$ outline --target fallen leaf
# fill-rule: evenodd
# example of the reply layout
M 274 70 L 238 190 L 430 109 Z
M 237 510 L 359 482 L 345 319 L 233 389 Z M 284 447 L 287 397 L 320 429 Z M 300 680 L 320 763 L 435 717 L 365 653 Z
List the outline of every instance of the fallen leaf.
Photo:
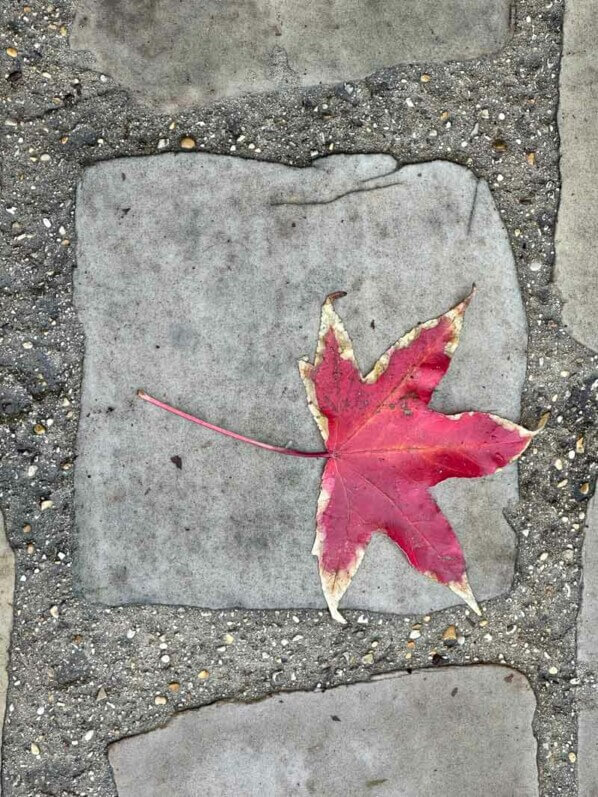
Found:
M 331 294 L 323 304 L 319 337 L 314 363 L 298 362 L 308 397 L 308 403 L 330 455 L 323 472 L 317 509 L 316 536 L 313 552 L 318 558 L 322 587 L 333 618 L 345 622 L 337 607 L 359 566 L 374 532 L 383 532 L 398 546 L 415 569 L 454 590 L 477 614 L 481 613 L 468 582 L 463 552 L 455 533 L 428 490 L 448 478 L 473 478 L 495 473 L 521 455 L 535 434 L 510 421 L 478 411 L 446 415 L 428 407 L 431 396 L 447 370 L 458 344 L 462 321 L 472 295 L 445 314 L 414 328 L 386 351 L 365 377 L 359 371 L 350 339 L 332 303 L 344 293 Z
M 364 377 L 359 370 L 350 339 L 332 303 L 346 294 L 330 293 L 322 307 L 319 338 L 313 364 L 301 359 L 298 366 L 308 395 L 308 404 L 325 443 L 326 451 L 308 452 L 264 443 L 222 428 L 173 407 L 139 390 L 138 397 L 183 418 L 253 446 L 292 456 L 326 459 L 316 513 L 316 537 L 312 553 L 317 556 L 323 590 L 332 618 L 345 623 L 338 606 L 362 560 L 373 533 L 384 533 L 399 547 L 414 568 L 452 590 L 480 615 L 480 610 L 467 579 L 465 561 L 458 538 L 428 490 L 448 478 L 473 478 L 493 474 L 520 456 L 548 418 L 544 417 L 538 430 L 531 431 L 497 416 L 477 411 L 446 415 L 428 407 L 431 396 L 446 372 L 457 347 L 465 311 L 473 293 L 439 318 L 420 324 L 391 346 Z
M 171 462 L 175 465 L 177 469 L 181 470 L 182 468 L 182 459 L 179 455 L 175 455 L 170 458 Z

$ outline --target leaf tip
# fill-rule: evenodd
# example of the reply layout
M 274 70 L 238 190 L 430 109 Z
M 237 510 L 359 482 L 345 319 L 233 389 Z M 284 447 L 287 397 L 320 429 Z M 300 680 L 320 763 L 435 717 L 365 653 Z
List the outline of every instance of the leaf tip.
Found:
M 466 574 L 464 574 L 460 581 L 456 581 L 448 582 L 447 586 L 467 604 L 479 617 L 483 614 L 479 606 L 472 590 L 469 584 Z
M 346 625 L 347 621 L 339 611 L 337 607 L 329 605 L 330 614 L 333 619 L 341 624 Z
M 325 304 L 329 304 L 332 305 L 335 300 L 345 297 L 348 293 L 344 291 L 335 291 L 328 294 L 325 300 Z
M 338 609 L 338 604 L 348 585 L 350 578 L 338 579 L 338 574 L 330 574 L 320 568 L 321 581 L 324 595 L 330 615 L 336 621 L 342 624 L 346 624 L 347 622 Z M 312 553 L 320 558 L 321 552 L 322 540 L 316 537 Z
M 469 293 L 457 306 L 458 309 L 460 309 L 461 313 L 464 313 L 467 308 L 476 294 L 477 288 L 475 283 L 473 282 Z

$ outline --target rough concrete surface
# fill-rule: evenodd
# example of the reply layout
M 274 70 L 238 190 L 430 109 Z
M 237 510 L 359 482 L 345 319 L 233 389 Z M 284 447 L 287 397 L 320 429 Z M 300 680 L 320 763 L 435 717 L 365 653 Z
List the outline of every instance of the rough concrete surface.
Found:
M 15 607 L 9 667 L 8 708 L 4 726 L 2 776 L 5 797 L 114 797 L 117 790 L 105 750 L 118 739 L 163 726 L 175 713 L 223 700 L 253 700 L 288 691 L 305 691 L 364 681 L 385 673 L 483 662 L 509 665 L 527 676 L 538 703 L 532 728 L 538 744 L 538 780 L 541 797 L 575 797 L 577 790 L 577 719 L 582 700 L 596 692 L 590 671 L 577 664 L 575 643 L 585 511 L 595 483 L 598 360 L 563 328 L 558 295 L 550 279 L 554 258 L 554 227 L 559 198 L 557 94 L 563 4 L 555 0 L 518 0 L 513 9 L 512 35 L 498 53 L 467 62 L 426 62 L 383 69 L 365 79 L 302 90 L 291 88 L 164 114 L 141 105 L 110 77 L 74 56 L 67 43 L 75 10 L 70 0 L 55 4 L 9 0 L 0 5 L 1 166 L 0 255 L 1 346 L 0 501 L 16 562 Z M 510 240 L 528 323 L 528 366 L 521 401 L 523 423 L 532 426 L 547 409 L 551 418 L 520 464 L 520 499 L 507 513 L 518 543 L 514 582 L 510 594 L 483 602 L 484 616 L 478 621 L 462 606 L 407 616 L 347 611 L 348 626 L 340 628 L 321 610 L 222 610 L 151 605 L 102 606 L 78 597 L 72 575 L 75 533 L 74 493 L 75 447 L 84 351 L 83 331 L 73 305 L 73 272 L 76 268 L 75 189 L 85 169 L 96 162 L 179 151 L 188 146 L 211 153 L 304 167 L 332 152 L 390 154 L 402 164 L 442 159 L 466 167 L 488 184 Z M 453 624 L 458 644 L 447 644 L 442 635 Z
M 363 77 L 383 67 L 405 62 L 477 57 L 499 49 L 509 36 L 509 1 L 503 0 L 484 3 L 473 0 L 395 0 L 344 0 L 338 3 L 325 0 L 298 3 L 293 0 L 198 0 L 179 0 L 174 14 L 170 0 L 85 0 L 80 5 L 71 37 L 72 48 L 91 53 L 95 66 L 115 78 L 144 101 L 151 101 L 170 109 L 248 92 L 335 82 Z
M 564 29 L 564 54 L 560 80 L 559 126 L 562 144 L 561 153 L 562 194 L 556 233 L 556 283 L 564 299 L 563 318 L 571 334 L 586 345 L 598 350 L 598 249 L 596 242 L 598 235 L 598 130 L 596 126 L 598 111 L 598 66 L 596 60 L 596 41 L 598 37 L 598 17 L 595 3 L 590 0 L 567 2 Z
M 486 185 L 462 167 L 442 161 L 399 169 L 392 156 L 329 156 L 306 170 L 197 153 L 102 164 L 85 173 L 77 199 L 78 267 L 75 277 L 75 298 L 87 340 L 76 478 L 78 541 L 77 575 L 88 598 L 114 604 L 144 601 L 218 607 L 276 608 L 325 606 L 312 548 L 321 461 L 277 456 L 198 429 L 135 399 L 137 387 L 219 424 L 258 439 L 318 451 L 323 444 L 308 409 L 296 359 L 315 351 L 321 302 L 332 290 L 345 289 L 349 295 L 338 303 L 364 374 L 387 347 L 417 323 L 445 312 L 477 284 L 477 294 L 467 314 L 461 344 L 432 404 L 443 411 L 486 410 L 517 420 L 525 369 L 526 325 L 508 239 Z M 486 480 L 450 480 L 434 491 L 441 506 L 463 539 L 473 586 L 483 599 L 507 590 L 512 580 L 515 538 L 502 513 L 517 497 L 517 471 L 515 466 Z M 455 603 L 454 594 L 412 570 L 397 548 L 385 538 L 376 537 L 347 595 L 345 607 L 383 611 L 427 611 Z
M 583 585 L 582 602 L 578 625 L 578 649 L 580 662 L 584 668 L 587 694 L 582 694 L 579 700 L 580 705 L 578 750 L 580 795 L 584 797 L 598 797 L 598 708 L 596 696 L 598 677 L 598 501 L 593 499 L 588 513 L 586 537 L 583 548 Z
M 5 534 L 4 519 L 0 511 L 0 727 L 4 719 L 6 700 L 6 694 L 8 678 L 7 670 L 10 635 L 12 624 L 14 580 L 15 575 L 14 562 L 14 556 Z M 0 783 L 0 796 L 3 791 Z M 0 740 L 0 755 L 1 753 L 1 738 Z
M 497 797 L 533 797 L 538 794 L 532 721 L 535 704 L 533 693 L 523 675 L 505 668 L 480 666 L 392 677 L 376 683 L 343 686 L 324 692 L 281 694 L 253 704 L 217 703 L 199 710 L 186 712 L 162 729 L 113 744 L 109 754 L 120 797 L 161 797 L 169 791 L 180 797 L 196 797 L 199 783 L 204 797 L 319 795 L 330 797 L 360 797 L 364 795 L 410 797 L 439 794 L 445 797 L 476 797 L 491 793 Z

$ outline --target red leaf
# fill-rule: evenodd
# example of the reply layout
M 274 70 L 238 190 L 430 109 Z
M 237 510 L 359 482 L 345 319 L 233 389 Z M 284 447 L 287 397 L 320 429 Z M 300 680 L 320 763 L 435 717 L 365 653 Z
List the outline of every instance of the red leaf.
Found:
M 323 589 L 332 617 L 344 623 L 337 607 L 360 563 L 374 531 L 383 532 L 396 543 L 414 568 L 452 589 L 479 614 L 479 609 L 467 580 L 464 557 L 458 539 L 427 489 L 450 477 L 469 478 L 492 474 L 521 455 L 535 433 L 506 420 L 477 411 L 448 416 L 427 407 L 435 388 L 445 374 L 458 343 L 463 316 L 471 296 L 439 318 L 417 326 L 384 353 L 367 376 L 362 376 L 355 360 L 351 341 L 332 303 L 344 293 L 330 294 L 322 308 L 319 339 L 314 363 L 298 362 L 311 409 L 330 456 L 323 473 L 317 511 L 317 531 L 313 552 L 318 558 Z
M 316 535 L 313 552 L 318 558 L 322 586 L 332 617 L 344 623 L 337 606 L 351 582 L 374 532 L 384 533 L 397 544 L 413 567 L 433 579 L 448 586 L 479 614 L 480 610 L 467 580 L 464 556 L 457 537 L 427 489 L 446 479 L 480 477 L 496 472 L 522 454 L 535 433 L 507 420 L 477 411 L 448 416 L 428 408 L 431 396 L 448 368 L 459 339 L 463 317 L 472 295 L 438 318 L 419 325 L 388 349 L 365 377 L 360 374 L 354 355 L 351 341 L 332 303 L 345 293 L 331 293 L 322 306 L 319 338 L 314 364 L 301 360 L 298 366 L 308 394 L 308 404 L 326 444 L 326 452 L 306 452 L 260 442 L 211 424 L 139 391 L 142 399 L 195 423 L 260 448 L 292 456 L 326 458 L 317 508 Z

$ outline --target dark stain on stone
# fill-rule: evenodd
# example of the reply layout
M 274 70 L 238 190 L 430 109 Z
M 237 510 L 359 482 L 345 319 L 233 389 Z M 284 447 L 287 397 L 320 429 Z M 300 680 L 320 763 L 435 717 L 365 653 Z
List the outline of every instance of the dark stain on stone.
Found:
M 177 469 L 182 470 L 182 458 L 178 455 L 173 455 L 170 459 L 171 462 L 175 465 Z

